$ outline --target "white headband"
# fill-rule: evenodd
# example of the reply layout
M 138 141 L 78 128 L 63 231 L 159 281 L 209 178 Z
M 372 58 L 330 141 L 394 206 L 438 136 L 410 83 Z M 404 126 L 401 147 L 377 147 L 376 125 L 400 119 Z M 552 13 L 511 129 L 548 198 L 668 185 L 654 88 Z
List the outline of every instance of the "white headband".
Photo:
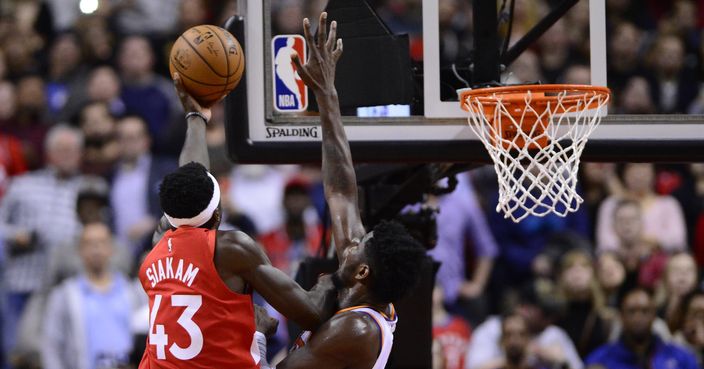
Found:
M 220 189 L 217 180 L 207 171 L 208 176 L 212 180 L 214 188 L 213 189 L 213 195 L 207 207 L 202 212 L 191 218 L 174 218 L 165 213 L 164 215 L 172 226 L 176 228 L 183 226 L 199 227 L 208 222 L 219 205 L 220 199 Z

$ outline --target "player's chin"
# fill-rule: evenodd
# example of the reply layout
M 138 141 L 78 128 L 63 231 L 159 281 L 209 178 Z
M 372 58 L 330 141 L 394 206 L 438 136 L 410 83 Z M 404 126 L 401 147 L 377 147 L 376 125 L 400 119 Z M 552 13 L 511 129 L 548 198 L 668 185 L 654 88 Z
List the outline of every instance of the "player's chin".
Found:
M 335 288 L 338 290 L 344 287 L 344 284 L 342 279 L 340 275 L 340 270 L 339 270 L 332 274 L 332 282 Z

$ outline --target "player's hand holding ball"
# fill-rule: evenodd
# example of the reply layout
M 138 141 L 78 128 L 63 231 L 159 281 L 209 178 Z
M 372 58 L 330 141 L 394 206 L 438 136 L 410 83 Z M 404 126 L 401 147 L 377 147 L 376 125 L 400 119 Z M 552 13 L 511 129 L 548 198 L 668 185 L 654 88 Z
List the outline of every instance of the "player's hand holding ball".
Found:
M 238 85 L 245 68 L 244 54 L 240 45 L 236 38 L 226 30 L 212 25 L 200 25 L 191 28 L 184 32 L 175 42 L 171 50 L 169 61 L 170 72 L 176 83 L 181 85 L 181 90 L 187 93 L 203 108 L 208 108 L 223 98 Z M 176 80 L 176 73 L 180 78 L 180 82 Z M 183 97 L 179 96 L 183 102 Z

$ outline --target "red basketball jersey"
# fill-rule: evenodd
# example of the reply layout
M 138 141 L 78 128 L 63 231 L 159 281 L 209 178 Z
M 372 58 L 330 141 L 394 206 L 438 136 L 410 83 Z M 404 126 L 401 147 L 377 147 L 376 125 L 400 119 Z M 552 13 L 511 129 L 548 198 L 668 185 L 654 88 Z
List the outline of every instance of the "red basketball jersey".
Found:
M 231 291 L 220 278 L 213 261 L 217 231 L 188 227 L 181 227 L 173 231 L 168 231 L 149 254 L 140 268 L 139 278 L 149 297 L 150 327 L 145 353 L 138 369 L 206 369 L 227 368 L 250 369 L 258 368 L 259 352 L 254 336 L 255 330 L 254 310 L 251 295 L 238 294 Z

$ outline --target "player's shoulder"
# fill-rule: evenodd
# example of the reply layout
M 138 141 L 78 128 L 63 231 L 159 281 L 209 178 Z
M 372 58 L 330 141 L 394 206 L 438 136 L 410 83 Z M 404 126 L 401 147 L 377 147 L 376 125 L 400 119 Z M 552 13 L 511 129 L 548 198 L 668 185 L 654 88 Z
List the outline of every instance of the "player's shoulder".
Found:
M 257 257 L 258 259 L 263 252 L 257 242 L 245 233 L 240 231 L 229 230 L 231 231 L 217 231 L 216 252 L 219 258 L 229 259 L 233 261 L 241 261 L 248 260 L 252 257 Z
M 374 358 L 378 352 L 381 332 L 380 328 L 374 320 L 367 314 L 351 311 L 337 314 L 327 321 L 312 337 L 311 344 L 318 346 L 313 341 L 317 341 L 318 345 L 322 344 L 341 355 L 352 355 L 361 360 Z
M 345 312 L 339 313 L 332 317 L 324 326 L 329 326 L 330 331 L 337 333 L 346 339 L 351 339 L 356 340 L 360 339 L 367 340 L 374 342 L 378 341 L 378 337 L 381 333 L 379 325 L 369 314 L 352 311 L 347 311 Z
M 245 233 L 240 231 L 232 230 L 226 231 L 217 231 L 217 244 L 218 250 L 222 250 L 224 252 L 241 253 L 251 251 L 252 248 L 258 248 L 255 240 Z

